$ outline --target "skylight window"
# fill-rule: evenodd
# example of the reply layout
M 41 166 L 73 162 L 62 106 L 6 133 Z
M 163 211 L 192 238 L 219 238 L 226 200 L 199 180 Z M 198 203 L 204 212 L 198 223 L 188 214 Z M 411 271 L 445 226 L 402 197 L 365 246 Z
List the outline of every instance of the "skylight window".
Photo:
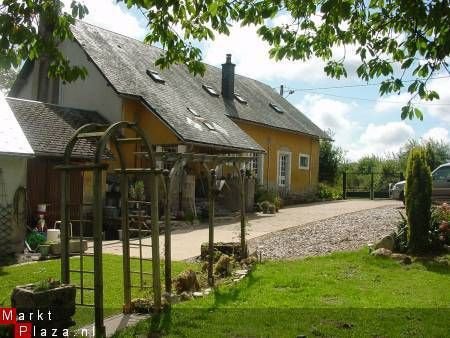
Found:
M 198 112 L 193 109 L 189 107 L 187 107 L 187 109 L 190 113 L 196 117 L 201 117 L 201 116 Z
M 165 83 L 165 80 L 160 76 L 158 72 L 152 70 L 148 70 L 147 68 L 146 74 L 151 77 L 155 82 L 161 83 Z
M 203 122 L 203 123 L 209 130 L 213 131 L 217 130 L 216 129 L 210 122 L 206 121 Z
M 283 112 L 283 110 L 278 106 L 272 103 L 269 103 L 270 106 L 278 113 L 282 114 Z
M 202 85 L 203 89 L 205 89 L 210 95 L 218 97 L 219 96 L 220 96 L 219 92 L 215 90 L 215 89 L 210 86 L 206 85 Z
M 243 98 L 240 94 L 236 93 L 234 93 L 234 95 L 238 102 L 242 103 L 243 104 L 247 104 L 247 100 Z

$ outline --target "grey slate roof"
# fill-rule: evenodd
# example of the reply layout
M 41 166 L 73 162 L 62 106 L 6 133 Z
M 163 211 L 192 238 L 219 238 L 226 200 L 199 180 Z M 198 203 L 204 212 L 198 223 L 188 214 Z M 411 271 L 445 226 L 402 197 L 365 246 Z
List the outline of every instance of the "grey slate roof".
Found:
M 70 139 L 78 128 L 87 123 L 93 123 L 108 124 L 108 122 L 96 112 L 65 107 L 34 101 L 12 98 L 7 97 L 6 100 L 15 116 L 27 139 L 33 150 L 37 155 L 60 156 L 64 154 L 65 148 Z M 73 152 L 73 156 L 84 158 L 91 157 L 95 151 L 95 145 L 87 140 L 79 140 L 76 145 Z
M 183 65 L 175 65 L 163 71 L 153 65 L 155 61 L 163 51 L 159 48 L 147 45 L 139 41 L 77 20 L 72 29 L 75 38 L 113 87 L 120 94 L 141 97 L 145 104 L 163 119 L 183 140 L 251 150 L 263 150 L 260 146 L 228 117 L 250 121 L 277 128 L 285 129 L 318 137 L 326 137 L 325 133 L 286 100 L 273 91 L 272 88 L 258 81 L 239 75 L 235 75 L 235 92 L 239 93 L 248 101 L 247 105 L 220 97 L 211 96 L 202 87 L 203 83 L 209 85 L 221 93 L 221 69 L 208 65 L 204 77 L 194 76 Z M 187 107 L 192 108 L 216 126 L 217 131 L 210 131 L 202 123 L 198 123 L 191 113 L 187 111 Z M 162 84 L 154 81 L 146 73 L 147 69 L 157 71 L 166 82 Z M 268 105 L 270 101 L 284 110 L 283 114 L 278 113 Z

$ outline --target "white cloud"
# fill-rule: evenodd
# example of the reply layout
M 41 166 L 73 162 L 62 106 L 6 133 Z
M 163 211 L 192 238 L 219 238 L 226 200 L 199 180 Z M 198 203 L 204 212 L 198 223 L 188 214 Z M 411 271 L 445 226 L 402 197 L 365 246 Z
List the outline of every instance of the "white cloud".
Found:
M 428 88 L 437 91 L 441 99 L 432 101 L 427 103 L 423 107 L 425 111 L 434 117 L 446 123 L 450 123 L 450 90 L 449 92 L 450 84 L 450 78 L 442 78 L 438 79 L 434 79 L 429 82 Z
M 427 140 L 432 140 L 439 141 L 448 142 L 450 141 L 449 137 L 449 133 L 448 129 L 440 127 L 430 128 L 424 135 L 423 133 L 422 139 Z
M 83 2 L 87 7 L 90 13 L 82 20 L 95 25 L 131 37 L 139 39 L 143 39 L 146 31 L 144 26 L 139 23 L 138 19 L 134 16 L 130 10 L 127 10 L 120 7 L 115 0 L 84 0 Z M 66 10 L 69 10 L 72 0 L 63 0 Z
M 294 61 L 286 60 L 276 61 L 269 58 L 269 54 L 270 46 L 257 35 L 255 26 L 246 26 L 242 27 L 238 24 L 234 24 L 230 29 L 230 35 L 217 35 L 214 41 L 208 41 L 204 44 L 203 53 L 204 61 L 209 64 L 218 65 L 222 64 L 225 60 L 225 54 L 230 53 L 233 55 L 233 62 L 237 65 L 236 69 L 237 73 L 262 80 L 301 80 L 305 82 L 316 82 L 324 79 L 326 76 L 323 70 L 325 63 L 323 60 L 315 57 L 305 61 L 298 60 Z M 352 46 L 347 46 L 345 52 L 349 73 L 356 68 L 355 66 L 360 59 L 355 54 L 356 47 Z M 271 21 L 277 25 L 290 23 L 290 18 L 286 15 L 280 15 Z M 344 47 L 334 47 L 333 53 L 337 59 L 344 55 Z
M 370 123 L 365 130 L 360 136 L 358 141 L 352 144 L 348 152 L 347 157 L 351 160 L 356 160 L 367 155 L 374 155 L 381 156 L 383 155 L 397 152 L 404 143 L 415 136 L 415 131 L 411 126 L 404 122 L 386 122 L 388 123 L 378 125 Z
M 400 112 L 402 106 L 403 107 L 407 103 L 411 96 L 407 93 L 401 93 L 400 95 L 394 94 L 386 96 L 380 97 L 377 101 L 374 107 L 374 111 L 378 113 L 394 112 Z

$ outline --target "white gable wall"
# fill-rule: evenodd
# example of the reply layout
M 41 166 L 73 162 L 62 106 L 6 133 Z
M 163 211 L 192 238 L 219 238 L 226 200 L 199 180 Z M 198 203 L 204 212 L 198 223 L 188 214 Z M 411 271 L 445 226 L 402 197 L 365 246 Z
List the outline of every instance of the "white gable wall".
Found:
M 88 75 L 84 81 L 80 79 L 70 84 L 62 84 L 60 88 L 60 105 L 82 109 L 95 110 L 111 122 L 122 120 L 122 99 L 116 93 L 113 88 L 107 85 L 107 81 L 92 62 L 88 60 L 87 56 L 78 44 L 72 41 L 65 41 L 61 46 L 63 54 L 69 58 L 71 64 L 85 67 L 88 71 Z
M 122 99 L 116 93 L 112 87 L 108 86 L 107 81 L 93 63 L 89 61 L 86 54 L 76 42 L 72 41 L 66 41 L 61 44 L 61 49 L 63 53 L 70 61 L 72 65 L 84 66 L 88 70 L 88 75 L 85 80 L 80 79 L 72 83 L 65 84 L 61 83 L 59 94 L 59 100 L 58 104 L 63 106 L 96 111 L 109 121 L 114 122 L 122 120 Z M 36 65 L 16 97 L 23 98 L 32 100 L 36 100 L 37 92 L 37 67 Z

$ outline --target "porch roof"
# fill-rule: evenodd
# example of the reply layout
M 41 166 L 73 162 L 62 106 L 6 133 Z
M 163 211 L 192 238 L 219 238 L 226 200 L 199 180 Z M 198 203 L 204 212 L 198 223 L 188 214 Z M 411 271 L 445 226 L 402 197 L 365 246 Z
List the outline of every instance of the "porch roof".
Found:
M 77 129 L 87 123 L 93 123 L 108 124 L 108 122 L 96 112 L 65 107 L 34 101 L 7 97 L 6 101 L 11 109 L 32 149 L 36 155 L 45 156 L 63 156 L 66 145 Z M 86 140 L 79 140 L 76 145 L 73 154 L 74 157 L 83 158 L 90 158 L 95 152 L 95 144 Z

